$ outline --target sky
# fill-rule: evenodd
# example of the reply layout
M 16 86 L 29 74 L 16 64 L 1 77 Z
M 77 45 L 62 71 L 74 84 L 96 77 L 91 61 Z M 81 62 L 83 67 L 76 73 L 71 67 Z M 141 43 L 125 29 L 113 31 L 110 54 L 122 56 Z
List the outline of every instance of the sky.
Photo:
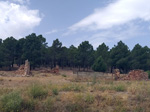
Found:
M 50 47 L 52 43 L 57 37 L 63 44 L 63 45 L 68 47 L 73 44 L 73 45 L 77 46 L 84 41 L 88 41 L 92 44 L 95 49 L 103 42 L 111 48 L 115 45 L 121 40 L 132 49 L 134 45 L 138 43 L 143 46 L 147 46 L 150 47 L 150 0 L 0 0 L 0 38 L 5 39 L 8 37 L 12 36 L 17 39 L 24 37 L 32 33 L 36 33 L 37 35 L 41 34 L 45 37 Z

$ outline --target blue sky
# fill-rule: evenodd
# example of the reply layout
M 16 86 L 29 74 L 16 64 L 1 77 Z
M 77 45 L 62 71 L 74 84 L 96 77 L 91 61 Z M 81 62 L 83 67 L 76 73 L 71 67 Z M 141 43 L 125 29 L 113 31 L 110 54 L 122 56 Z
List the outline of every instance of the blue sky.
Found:
M 37 34 L 42 34 L 46 39 L 50 46 L 54 39 L 58 38 L 63 44 L 68 47 L 73 44 L 73 45 L 77 46 L 83 41 L 88 40 L 95 48 L 99 45 L 104 42 L 111 48 L 111 47 L 121 40 L 127 44 L 131 50 L 134 45 L 138 43 L 144 46 L 146 45 L 150 47 L 150 0 L 0 0 L 0 38 L 4 39 L 7 37 L 12 36 L 18 39 L 27 35 L 33 32 Z

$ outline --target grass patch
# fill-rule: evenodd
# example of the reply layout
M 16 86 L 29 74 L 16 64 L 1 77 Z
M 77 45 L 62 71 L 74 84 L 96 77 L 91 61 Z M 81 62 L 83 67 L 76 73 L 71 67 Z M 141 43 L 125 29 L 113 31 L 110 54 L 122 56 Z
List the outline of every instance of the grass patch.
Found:
M 23 105 L 23 109 L 30 111 L 34 110 L 35 108 L 35 104 L 36 104 L 34 100 L 35 99 L 30 98 L 32 99 L 24 99 L 23 102 L 22 107 Z
M 123 92 L 127 90 L 127 86 L 123 84 L 97 84 L 93 86 L 94 90 L 103 91 L 103 92 L 106 91 L 112 91 Z
M 87 104 L 92 104 L 94 102 L 95 98 L 93 95 L 89 94 L 87 94 L 84 98 L 85 102 L 89 103 Z
M 67 75 L 63 74 L 62 75 L 63 77 L 67 77 Z
M 53 88 L 52 91 L 54 95 L 58 95 L 59 93 L 59 92 L 57 88 Z
M 1 106 L 2 109 L 0 109 L 4 112 L 19 112 L 21 109 L 22 104 L 23 100 L 22 97 L 21 97 L 19 92 L 12 92 L 6 95 L 2 96 L 1 100 L 1 104 L 2 108 Z
M 84 86 L 77 84 L 65 84 L 64 86 L 63 84 L 62 91 L 73 91 L 80 92 L 84 90 L 85 89 Z
M 97 79 L 95 74 L 94 74 L 92 82 L 91 86 L 92 84 L 92 86 L 96 84 L 97 83 Z
M 42 85 L 35 83 L 33 83 L 29 89 L 29 93 L 32 98 L 42 98 L 47 96 L 48 95 L 48 91 L 45 89 L 44 88 Z
M 125 85 L 121 85 L 123 84 L 115 86 L 114 85 L 114 90 L 118 92 L 122 92 L 126 91 L 126 89 Z

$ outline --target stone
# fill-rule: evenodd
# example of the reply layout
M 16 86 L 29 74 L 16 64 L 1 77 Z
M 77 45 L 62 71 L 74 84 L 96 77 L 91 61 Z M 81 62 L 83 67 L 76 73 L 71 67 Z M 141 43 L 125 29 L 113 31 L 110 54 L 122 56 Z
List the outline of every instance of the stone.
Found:
M 27 76 L 31 75 L 30 68 L 30 64 L 28 60 L 26 60 L 25 63 L 24 71 L 24 75 Z
M 114 69 L 114 74 L 115 80 L 118 80 L 120 77 L 120 73 L 119 69 Z

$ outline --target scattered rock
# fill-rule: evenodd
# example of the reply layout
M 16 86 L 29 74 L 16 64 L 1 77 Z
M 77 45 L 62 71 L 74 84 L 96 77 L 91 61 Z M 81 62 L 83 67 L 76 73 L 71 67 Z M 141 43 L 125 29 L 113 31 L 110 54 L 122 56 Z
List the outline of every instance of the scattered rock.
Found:
M 123 80 L 148 80 L 148 73 L 147 73 L 142 70 L 134 70 L 130 71 L 128 75 L 120 79 Z

